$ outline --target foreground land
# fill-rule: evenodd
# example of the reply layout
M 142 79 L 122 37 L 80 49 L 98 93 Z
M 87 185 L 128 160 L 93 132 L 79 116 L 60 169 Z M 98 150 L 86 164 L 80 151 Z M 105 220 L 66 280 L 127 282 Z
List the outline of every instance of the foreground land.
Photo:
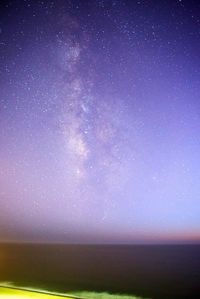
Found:
M 26 299 L 33 298 L 38 299 L 36 298 L 47 299 L 51 299 L 51 298 L 55 299 L 59 299 L 63 298 L 72 299 L 72 297 L 67 296 L 63 297 L 59 295 L 45 294 L 40 292 L 34 291 L 12 289 L 8 288 L 1 288 L 0 286 L 0 298 L 3 299 L 12 299 L 19 298 Z

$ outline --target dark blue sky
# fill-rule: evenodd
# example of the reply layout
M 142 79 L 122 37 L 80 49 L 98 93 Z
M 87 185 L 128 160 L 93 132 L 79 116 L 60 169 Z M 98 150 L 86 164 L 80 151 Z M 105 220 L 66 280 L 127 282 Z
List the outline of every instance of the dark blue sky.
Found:
M 5 241 L 118 243 L 200 241 L 200 137 L 200 3 L 196 1 L 116 1 L 21 1 L 1 1 L 0 18 L 0 240 Z

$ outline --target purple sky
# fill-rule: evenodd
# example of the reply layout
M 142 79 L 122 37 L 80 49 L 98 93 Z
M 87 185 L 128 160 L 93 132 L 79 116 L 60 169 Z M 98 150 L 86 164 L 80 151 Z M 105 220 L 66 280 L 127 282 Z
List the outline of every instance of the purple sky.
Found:
M 200 50 L 200 3 L 196 1 L 125 1 L 121 0 L 81 1 L 3 1 L 0 10 L 0 241 L 7 241 L 107 243 L 163 242 L 200 241 Z

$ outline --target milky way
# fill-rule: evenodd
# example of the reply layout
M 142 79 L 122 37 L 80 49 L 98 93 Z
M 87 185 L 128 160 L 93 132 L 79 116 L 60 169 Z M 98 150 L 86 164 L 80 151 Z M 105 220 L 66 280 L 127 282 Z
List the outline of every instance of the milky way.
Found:
M 198 184 L 200 179 L 200 142 L 198 137 L 200 128 L 199 101 L 200 83 L 200 66 L 199 53 L 200 28 L 199 3 L 184 1 L 106 1 L 27 1 L 8 1 L 1 5 L 0 26 L 0 240 L 46 242 L 134 242 L 197 241 L 200 237 L 200 193 Z

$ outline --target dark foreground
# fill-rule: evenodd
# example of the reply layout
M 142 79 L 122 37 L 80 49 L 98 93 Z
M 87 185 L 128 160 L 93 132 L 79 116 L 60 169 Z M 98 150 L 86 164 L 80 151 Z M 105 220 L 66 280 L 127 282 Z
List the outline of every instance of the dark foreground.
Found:
M 84 290 L 116 292 L 133 294 L 155 299 L 160 298 L 165 299 L 186 298 L 191 299 L 196 298 L 200 298 L 200 245 L 151 245 L 119 246 L 115 245 L 111 246 L 71 245 L 42 245 L 24 244 L 22 245 L 0 244 L 0 281 L 9 281 L 26 286 L 44 287 L 50 290 L 68 291 L 73 290 Z

